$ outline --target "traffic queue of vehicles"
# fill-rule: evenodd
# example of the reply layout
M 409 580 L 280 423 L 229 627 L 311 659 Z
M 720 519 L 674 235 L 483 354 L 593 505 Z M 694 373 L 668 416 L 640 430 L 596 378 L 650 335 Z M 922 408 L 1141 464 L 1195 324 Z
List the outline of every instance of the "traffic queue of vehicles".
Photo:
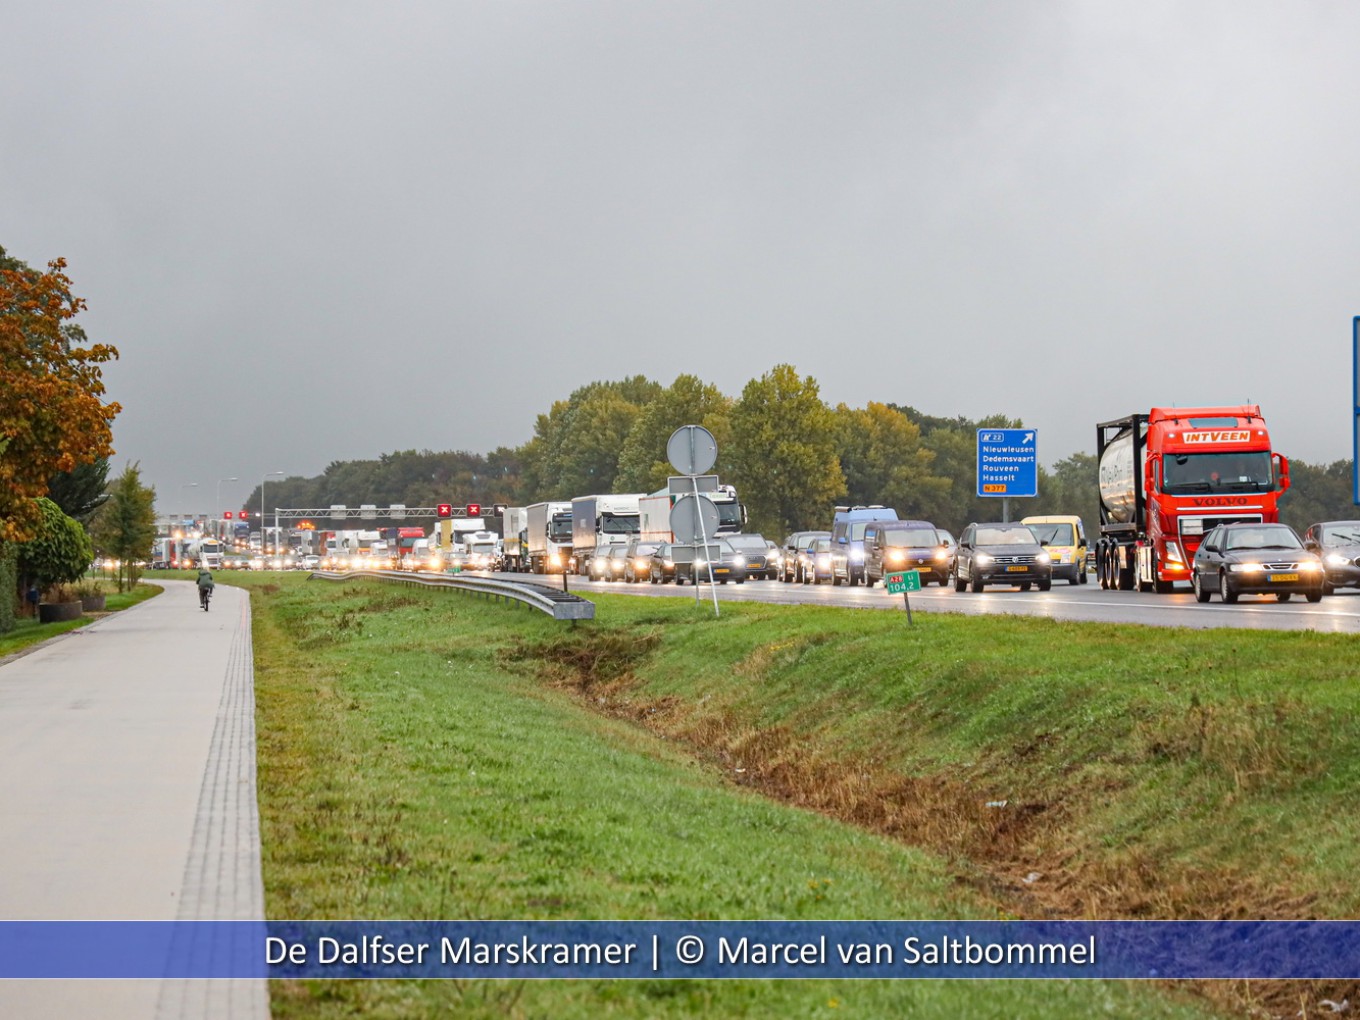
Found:
M 401 529 L 395 554 L 376 555 L 382 544 L 371 533 L 355 532 L 321 566 L 399 565 L 408 570 L 491 569 L 547 574 L 571 571 L 592 579 L 636 583 L 771 580 L 787 583 L 873 586 L 902 571 L 917 571 L 922 582 L 977 592 L 992 584 L 1048 591 L 1055 579 L 1078 585 L 1088 582 L 1088 551 L 1102 589 L 1169 592 L 1177 582 L 1187 583 L 1201 603 L 1216 593 L 1227 603 L 1244 594 L 1267 594 L 1285 602 L 1296 592 L 1313 602 L 1343 586 L 1360 587 L 1360 521 L 1321 522 L 1301 536 L 1279 521 L 1279 498 L 1289 487 L 1288 461 L 1273 450 L 1259 406 L 1155 408 L 1097 424 L 1099 537 L 1090 548 L 1084 524 L 1076 515 L 1035 515 L 1016 522 L 972 522 L 958 539 L 927 520 L 902 520 L 894 508 L 879 505 L 834 507 L 828 529 L 793 532 L 780 544 L 743 531 L 747 512 L 730 485 L 703 492 L 709 504 L 707 548 L 718 553 L 709 563 L 703 542 L 676 543 L 670 518 L 678 496 L 666 490 L 650 494 L 598 494 L 503 509 L 500 536 L 477 520 L 454 523 L 462 530 L 424 537 L 417 529 Z

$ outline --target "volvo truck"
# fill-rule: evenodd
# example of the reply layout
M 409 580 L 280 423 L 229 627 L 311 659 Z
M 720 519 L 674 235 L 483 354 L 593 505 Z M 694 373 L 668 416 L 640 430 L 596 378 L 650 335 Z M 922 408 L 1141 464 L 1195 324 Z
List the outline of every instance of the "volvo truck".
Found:
M 1258 405 L 1198 408 L 1158 408 L 1097 424 L 1100 537 L 1096 546 L 1096 573 L 1102 588 L 1168 593 L 1177 582 L 1189 582 L 1191 565 L 1202 538 L 1219 523 L 1279 521 L 1278 501 L 1290 484 L 1287 458 L 1272 451 L 1269 433 Z

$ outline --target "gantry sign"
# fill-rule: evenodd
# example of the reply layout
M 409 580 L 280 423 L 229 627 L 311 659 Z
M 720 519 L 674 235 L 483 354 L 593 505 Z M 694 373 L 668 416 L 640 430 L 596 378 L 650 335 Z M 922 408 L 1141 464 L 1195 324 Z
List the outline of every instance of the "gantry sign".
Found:
M 479 504 L 456 505 L 440 504 L 432 507 L 408 507 L 401 505 L 378 507 L 374 505 L 362 505 L 358 507 L 335 505 L 325 508 L 274 508 L 273 513 L 276 522 L 298 520 L 339 522 L 348 520 L 433 521 L 444 519 L 465 519 L 483 516 L 483 507 Z M 485 508 L 498 516 L 503 508 L 498 506 Z

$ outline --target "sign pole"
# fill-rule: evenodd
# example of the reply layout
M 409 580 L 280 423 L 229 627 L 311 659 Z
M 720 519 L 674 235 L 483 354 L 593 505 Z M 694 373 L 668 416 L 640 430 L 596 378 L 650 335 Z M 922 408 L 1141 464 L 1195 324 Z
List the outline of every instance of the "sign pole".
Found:
M 914 622 L 912 617 L 912 613 L 909 601 L 909 594 L 904 590 L 903 595 L 905 608 L 909 625 L 914 626 Z

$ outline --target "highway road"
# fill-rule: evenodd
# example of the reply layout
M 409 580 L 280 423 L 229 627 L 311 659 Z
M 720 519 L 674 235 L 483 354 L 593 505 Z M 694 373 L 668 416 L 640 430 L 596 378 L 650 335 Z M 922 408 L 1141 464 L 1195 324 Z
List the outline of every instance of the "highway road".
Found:
M 1278 603 L 1274 598 L 1243 595 L 1236 605 L 1223 605 L 1216 596 L 1207 604 L 1198 604 L 1188 587 L 1169 595 L 1103 590 L 1096 584 L 1074 586 L 1059 582 L 1048 592 L 1022 592 L 1015 588 L 991 587 L 978 594 L 932 585 L 910 596 L 912 612 L 950 612 L 974 615 L 1013 614 L 1064 620 L 1197 628 L 1225 627 L 1254 629 L 1305 630 L 1333 633 L 1360 633 L 1360 590 L 1346 589 L 1311 605 L 1297 595 L 1288 603 Z M 779 604 L 824 605 L 904 611 L 902 596 L 889 595 L 881 585 L 873 588 L 820 585 L 796 585 L 764 580 L 718 586 L 719 602 L 752 601 Z M 648 597 L 695 598 L 694 587 L 590 581 L 573 576 L 568 580 L 571 590 L 583 594 L 602 592 Z M 698 588 L 706 604 L 712 605 L 707 584 Z M 502 578 L 527 580 L 531 575 L 503 574 Z M 541 584 L 545 578 L 531 577 Z

